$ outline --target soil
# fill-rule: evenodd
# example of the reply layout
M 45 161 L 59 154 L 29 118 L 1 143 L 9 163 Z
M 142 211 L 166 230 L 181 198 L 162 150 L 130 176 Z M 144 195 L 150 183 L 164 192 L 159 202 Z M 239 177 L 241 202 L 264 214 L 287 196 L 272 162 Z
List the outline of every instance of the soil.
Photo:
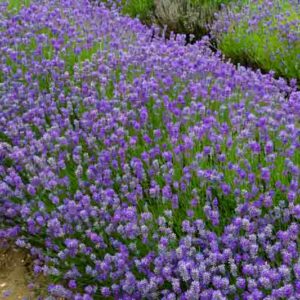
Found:
M 36 299 L 33 289 L 32 291 L 28 286 L 30 279 L 29 264 L 30 266 L 30 257 L 24 251 L 17 249 L 13 247 L 9 247 L 5 249 L 0 249 L 0 299 L 13 300 L 23 299 L 29 300 Z

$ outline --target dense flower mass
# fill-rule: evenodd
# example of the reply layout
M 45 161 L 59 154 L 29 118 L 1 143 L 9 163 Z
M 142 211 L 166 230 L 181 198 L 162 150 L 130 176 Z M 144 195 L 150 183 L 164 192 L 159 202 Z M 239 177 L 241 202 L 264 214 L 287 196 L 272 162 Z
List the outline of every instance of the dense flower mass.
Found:
M 165 41 L 155 36 L 155 29 L 148 30 L 137 21 L 119 16 L 116 12 L 93 6 L 86 0 L 41 0 L 13 14 L 1 1 L 0 16 L 1 27 L 0 48 L 0 238 L 15 239 L 18 246 L 29 249 L 35 260 L 34 272 L 50 276 L 49 295 L 69 299 L 244 299 L 300 299 L 300 257 L 299 252 L 300 186 L 300 93 L 284 81 L 223 62 L 218 54 L 211 53 L 204 40 L 193 45 L 184 46 L 184 37 Z
M 223 12 L 219 14 L 218 19 L 212 27 L 214 35 L 218 41 L 220 49 L 229 57 L 238 62 L 248 63 L 261 68 L 267 71 L 275 71 L 277 75 L 286 77 L 290 79 L 294 78 L 300 80 L 300 5 L 299 0 L 263 0 L 245 1 L 241 0 L 239 4 L 233 6 L 229 9 L 225 7 Z

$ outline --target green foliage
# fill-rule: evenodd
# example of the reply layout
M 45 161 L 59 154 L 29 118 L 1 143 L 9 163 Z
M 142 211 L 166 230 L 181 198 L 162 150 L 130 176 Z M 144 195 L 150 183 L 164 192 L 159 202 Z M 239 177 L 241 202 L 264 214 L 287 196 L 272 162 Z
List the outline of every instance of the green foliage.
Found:
M 251 21 L 262 11 L 267 12 L 263 8 L 263 1 L 258 1 L 252 2 L 247 8 L 245 12 L 241 12 L 239 7 L 236 8 L 235 14 L 242 13 L 240 20 L 233 18 L 230 20 L 231 24 L 227 32 L 221 33 L 218 39 L 218 48 L 229 58 L 235 63 L 239 63 L 243 65 L 259 68 L 264 71 L 274 71 L 276 75 L 290 79 L 294 78 L 300 80 L 300 34 L 299 30 L 300 10 L 295 3 L 297 2 L 277 0 L 270 9 L 270 13 L 258 18 L 257 24 L 252 25 Z M 291 41 L 289 35 L 293 35 L 295 39 Z
M 162 0 L 156 1 L 155 13 L 157 17 L 159 23 L 163 25 L 168 25 L 169 29 L 175 32 L 182 33 L 189 33 L 193 34 L 198 38 L 204 34 L 208 34 L 208 27 L 207 25 L 211 23 L 214 17 L 214 14 L 221 8 L 221 4 L 227 4 L 233 0 L 214 0 L 216 1 L 208 0 Z
M 177 33 L 192 34 L 199 38 L 203 35 L 208 33 L 208 29 L 207 24 L 211 23 L 214 17 L 214 15 L 220 8 L 222 4 L 227 4 L 233 0 L 128 0 L 121 2 L 123 13 L 130 15 L 132 17 L 139 17 L 143 23 L 149 24 L 154 22 L 159 24 L 162 27 L 166 25 L 169 31 L 173 31 Z
M 11 11 L 19 11 L 22 7 L 23 6 L 27 6 L 27 8 L 30 4 L 30 0 L 8 0 L 10 1 L 6 1 L 4 2 L 8 2 L 8 10 Z
M 123 13 L 130 15 L 132 17 L 139 17 L 143 22 L 147 24 L 151 24 L 153 20 L 154 5 L 154 1 L 152 0 L 131 0 L 127 1 L 124 1 L 123 6 Z

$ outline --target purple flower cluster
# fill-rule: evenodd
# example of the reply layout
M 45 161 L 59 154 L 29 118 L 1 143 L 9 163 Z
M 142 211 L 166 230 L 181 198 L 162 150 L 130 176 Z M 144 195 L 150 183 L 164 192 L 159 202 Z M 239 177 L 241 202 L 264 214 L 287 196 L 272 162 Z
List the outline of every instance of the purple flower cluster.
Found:
M 49 276 L 48 293 L 54 297 L 79 300 L 111 298 L 120 299 L 300 299 L 300 257 L 299 252 L 300 186 L 300 93 L 284 81 L 223 62 L 218 54 L 212 54 L 206 46 L 206 39 L 193 45 L 184 46 L 184 38 L 179 36 L 165 42 L 135 20 L 119 16 L 116 12 L 93 6 L 86 0 L 46 0 L 36 2 L 14 14 L 8 12 L 5 3 L 1 3 L 0 18 L 2 32 L 0 41 L 0 238 L 16 238 L 16 244 L 29 250 L 34 258 L 34 271 Z

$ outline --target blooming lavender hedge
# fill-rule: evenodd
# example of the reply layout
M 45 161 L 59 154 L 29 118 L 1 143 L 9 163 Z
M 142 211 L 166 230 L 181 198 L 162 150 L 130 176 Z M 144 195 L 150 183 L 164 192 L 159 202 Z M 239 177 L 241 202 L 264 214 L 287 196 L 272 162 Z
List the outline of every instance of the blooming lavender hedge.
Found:
M 35 259 L 34 271 L 49 276 L 48 295 L 70 299 L 287 299 L 300 299 L 299 221 L 300 217 L 299 190 L 300 140 L 300 94 L 283 81 L 223 62 L 219 56 L 211 53 L 203 41 L 185 47 L 183 36 L 167 41 L 153 37 L 153 32 L 139 23 L 102 7 L 95 7 L 85 0 L 44 0 L 32 2 L 29 7 L 13 13 L 8 11 L 6 3 L 1 3 L 0 74 L 0 238 L 15 239 L 18 246 L 28 249 Z
M 218 19 L 212 27 L 213 34 L 217 40 L 219 47 L 226 56 L 230 57 L 233 61 L 258 67 L 266 71 L 274 71 L 278 76 L 282 76 L 287 78 L 300 80 L 300 4 L 299 0 L 256 0 L 252 1 L 248 1 L 247 5 L 241 5 L 244 1 L 225 9 L 219 14 Z

